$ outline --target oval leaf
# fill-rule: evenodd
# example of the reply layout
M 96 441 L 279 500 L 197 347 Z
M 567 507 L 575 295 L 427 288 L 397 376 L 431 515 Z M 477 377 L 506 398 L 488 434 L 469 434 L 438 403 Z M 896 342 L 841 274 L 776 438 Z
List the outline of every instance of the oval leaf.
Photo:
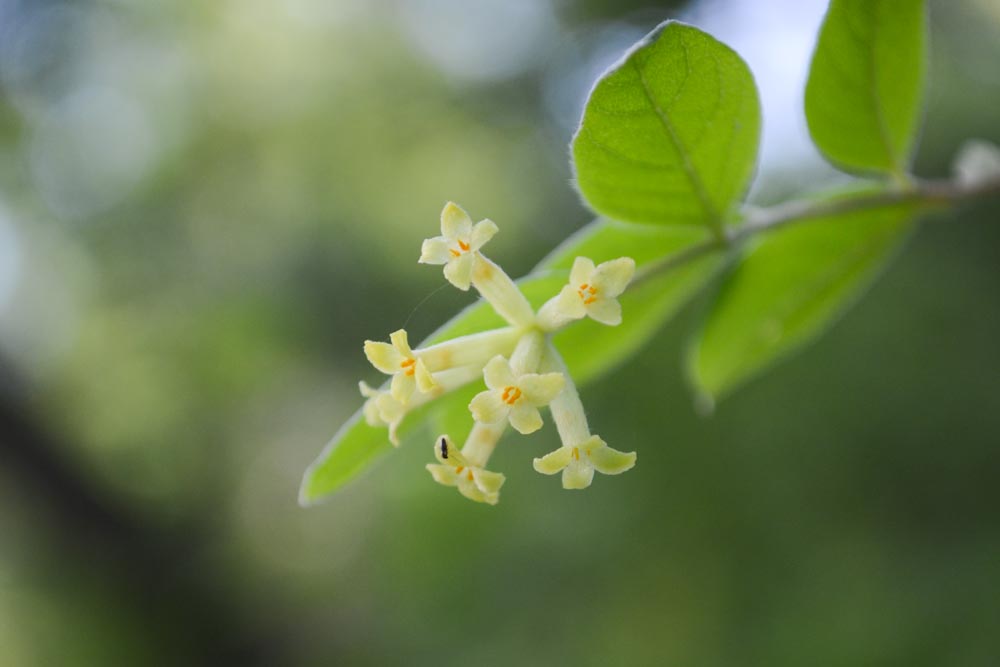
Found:
M 582 121 L 571 145 L 578 187 L 587 203 L 599 213 L 618 220 L 642 223 L 697 224 L 719 229 L 748 188 L 754 170 L 760 134 L 760 109 L 756 87 L 748 67 L 734 51 L 697 28 L 669 21 L 652 32 L 596 83 L 586 105 Z
M 808 342 L 828 327 L 859 295 L 886 263 L 907 233 L 920 204 L 896 203 L 879 209 L 833 215 L 771 233 L 726 277 L 688 356 L 689 375 L 704 399 L 714 401 L 772 363 Z
M 833 0 L 821 29 L 812 62 L 805 95 L 805 108 L 809 129 L 815 143 L 830 161 L 848 170 L 892 173 L 902 177 L 908 169 L 919 123 L 926 65 L 926 13 L 924 0 Z

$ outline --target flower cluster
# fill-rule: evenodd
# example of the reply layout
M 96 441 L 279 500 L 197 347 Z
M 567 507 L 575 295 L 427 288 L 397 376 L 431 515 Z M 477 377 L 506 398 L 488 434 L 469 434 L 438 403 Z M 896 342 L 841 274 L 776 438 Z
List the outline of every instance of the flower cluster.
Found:
M 390 334 L 388 342 L 365 341 L 364 352 L 374 367 L 392 378 L 379 390 L 360 382 L 361 394 L 367 399 L 362 413 L 370 426 L 388 426 L 390 440 L 398 446 L 398 425 L 409 412 L 429 401 L 482 378 L 486 388 L 468 404 L 474 424 L 463 446 L 459 449 L 448 434 L 439 436 L 434 443 L 435 463 L 426 465 L 434 480 L 475 501 L 496 505 L 505 476 L 485 467 L 508 425 L 521 434 L 532 434 L 544 425 L 540 408 L 547 407 L 563 444 L 560 448 L 534 461 L 534 469 L 548 475 L 561 472 L 563 488 L 580 489 L 590 486 L 595 470 L 605 474 L 619 474 L 635 466 L 636 454 L 617 451 L 590 432 L 583 406 L 564 362 L 550 340 L 554 331 L 585 317 L 613 327 L 623 321 L 619 297 L 633 277 L 636 263 L 626 256 L 597 265 L 586 257 L 575 258 L 567 285 L 536 312 L 511 278 L 480 251 L 499 229 L 490 219 L 474 224 L 464 209 L 449 202 L 441 213 L 441 235 L 424 241 L 419 263 L 444 265 L 444 278 L 463 291 L 473 286 L 509 326 L 413 350 L 404 329 Z

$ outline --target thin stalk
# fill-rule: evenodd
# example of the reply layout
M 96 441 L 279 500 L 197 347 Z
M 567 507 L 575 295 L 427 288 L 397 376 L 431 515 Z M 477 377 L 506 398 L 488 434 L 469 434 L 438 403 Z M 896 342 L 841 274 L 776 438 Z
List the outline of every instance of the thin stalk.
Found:
M 716 237 L 694 245 L 679 253 L 649 264 L 642 268 L 631 284 L 634 286 L 712 253 L 736 247 L 759 235 L 792 225 L 841 214 L 873 210 L 906 203 L 925 204 L 930 208 L 946 208 L 971 200 L 1000 195 L 1000 178 L 969 186 L 946 180 L 916 181 L 908 188 L 828 201 L 797 200 L 766 208 L 748 210 L 745 223 L 729 232 L 723 237 Z

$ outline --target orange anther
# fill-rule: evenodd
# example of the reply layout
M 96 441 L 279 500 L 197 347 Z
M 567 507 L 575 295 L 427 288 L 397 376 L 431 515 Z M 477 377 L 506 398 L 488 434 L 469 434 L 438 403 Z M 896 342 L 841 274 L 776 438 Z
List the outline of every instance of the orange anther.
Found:
M 458 257 L 462 254 L 457 250 L 453 249 L 449 249 L 450 254 L 454 257 Z
M 416 360 L 412 358 L 407 358 L 402 361 L 400 365 L 404 370 L 404 373 L 408 376 L 413 376 L 415 373 L 415 368 Z
M 572 451 L 573 458 L 578 461 L 579 461 L 579 449 L 575 447 L 574 447 Z
M 460 240 L 459 239 L 458 244 L 462 251 L 467 252 L 470 250 L 470 245 Z
M 583 302 L 588 305 L 596 301 L 596 297 L 592 296 L 585 298 Z
M 458 466 L 456 469 L 456 473 L 459 474 L 461 474 L 464 469 L 464 466 Z
M 467 473 L 467 477 L 468 481 L 474 481 L 473 474 L 473 472 L 470 468 Z
M 518 401 L 522 394 L 521 390 L 517 387 L 509 386 L 502 391 L 502 401 L 510 405 L 512 405 Z
M 598 292 L 597 288 L 589 284 L 585 283 L 580 285 L 578 290 L 578 294 L 585 304 L 593 303 L 596 300 L 594 296 Z M 590 296 L 588 298 L 588 292 Z

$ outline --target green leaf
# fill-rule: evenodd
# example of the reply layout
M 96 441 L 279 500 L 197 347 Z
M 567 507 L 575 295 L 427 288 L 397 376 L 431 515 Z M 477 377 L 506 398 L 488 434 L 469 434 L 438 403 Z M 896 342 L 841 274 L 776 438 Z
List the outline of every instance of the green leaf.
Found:
M 830 161 L 850 171 L 891 173 L 900 176 L 907 172 L 919 125 L 926 66 L 926 10 L 924 0 L 833 0 L 820 31 L 805 93 L 805 108 L 809 129 L 815 143 Z
M 368 467 L 373 461 L 392 448 L 386 428 L 368 426 L 359 409 L 334 435 L 321 453 L 305 472 L 299 494 L 300 506 L 309 506 L 344 484 Z M 426 404 L 405 419 L 399 430 L 400 439 L 405 441 L 419 423 L 420 415 L 428 413 Z
M 590 380 L 626 359 L 648 340 L 683 303 L 708 280 L 721 263 L 721 256 L 715 253 L 678 270 L 648 280 L 626 291 L 621 298 L 625 319 L 619 327 L 604 327 L 588 320 L 571 325 L 554 338 L 577 384 Z M 599 220 L 581 230 L 542 261 L 534 273 L 517 282 L 535 309 L 558 292 L 568 279 L 568 270 L 577 255 L 586 255 L 599 262 L 625 255 L 635 258 L 640 272 L 656 261 L 673 256 L 711 237 L 705 229 L 640 225 Z M 385 428 L 372 428 L 364 421 L 359 410 L 340 430 L 306 472 L 300 493 L 300 504 L 313 504 L 364 470 L 381 455 L 391 449 Z M 400 436 L 405 445 L 408 437 L 420 432 L 419 426 L 429 418 L 439 430 L 461 441 L 473 424 L 466 411 L 470 397 L 481 388 L 474 384 L 425 405 L 406 417 L 400 426 Z M 468 307 L 430 336 L 420 346 L 507 325 L 484 300 L 479 300 Z
M 689 375 L 704 399 L 714 401 L 769 365 L 807 343 L 831 325 L 863 291 L 887 262 L 912 226 L 912 221 L 922 205 L 911 202 L 888 204 L 883 208 L 832 215 L 772 232 L 763 239 L 725 279 L 687 359 Z
M 756 87 L 748 67 L 733 50 L 696 28 L 669 20 L 653 31 L 597 82 L 588 100 L 580 126 L 571 144 L 578 188 L 588 204 L 599 213 L 618 220 L 641 223 L 702 225 L 719 230 L 747 189 L 753 174 L 760 135 L 760 109 Z

